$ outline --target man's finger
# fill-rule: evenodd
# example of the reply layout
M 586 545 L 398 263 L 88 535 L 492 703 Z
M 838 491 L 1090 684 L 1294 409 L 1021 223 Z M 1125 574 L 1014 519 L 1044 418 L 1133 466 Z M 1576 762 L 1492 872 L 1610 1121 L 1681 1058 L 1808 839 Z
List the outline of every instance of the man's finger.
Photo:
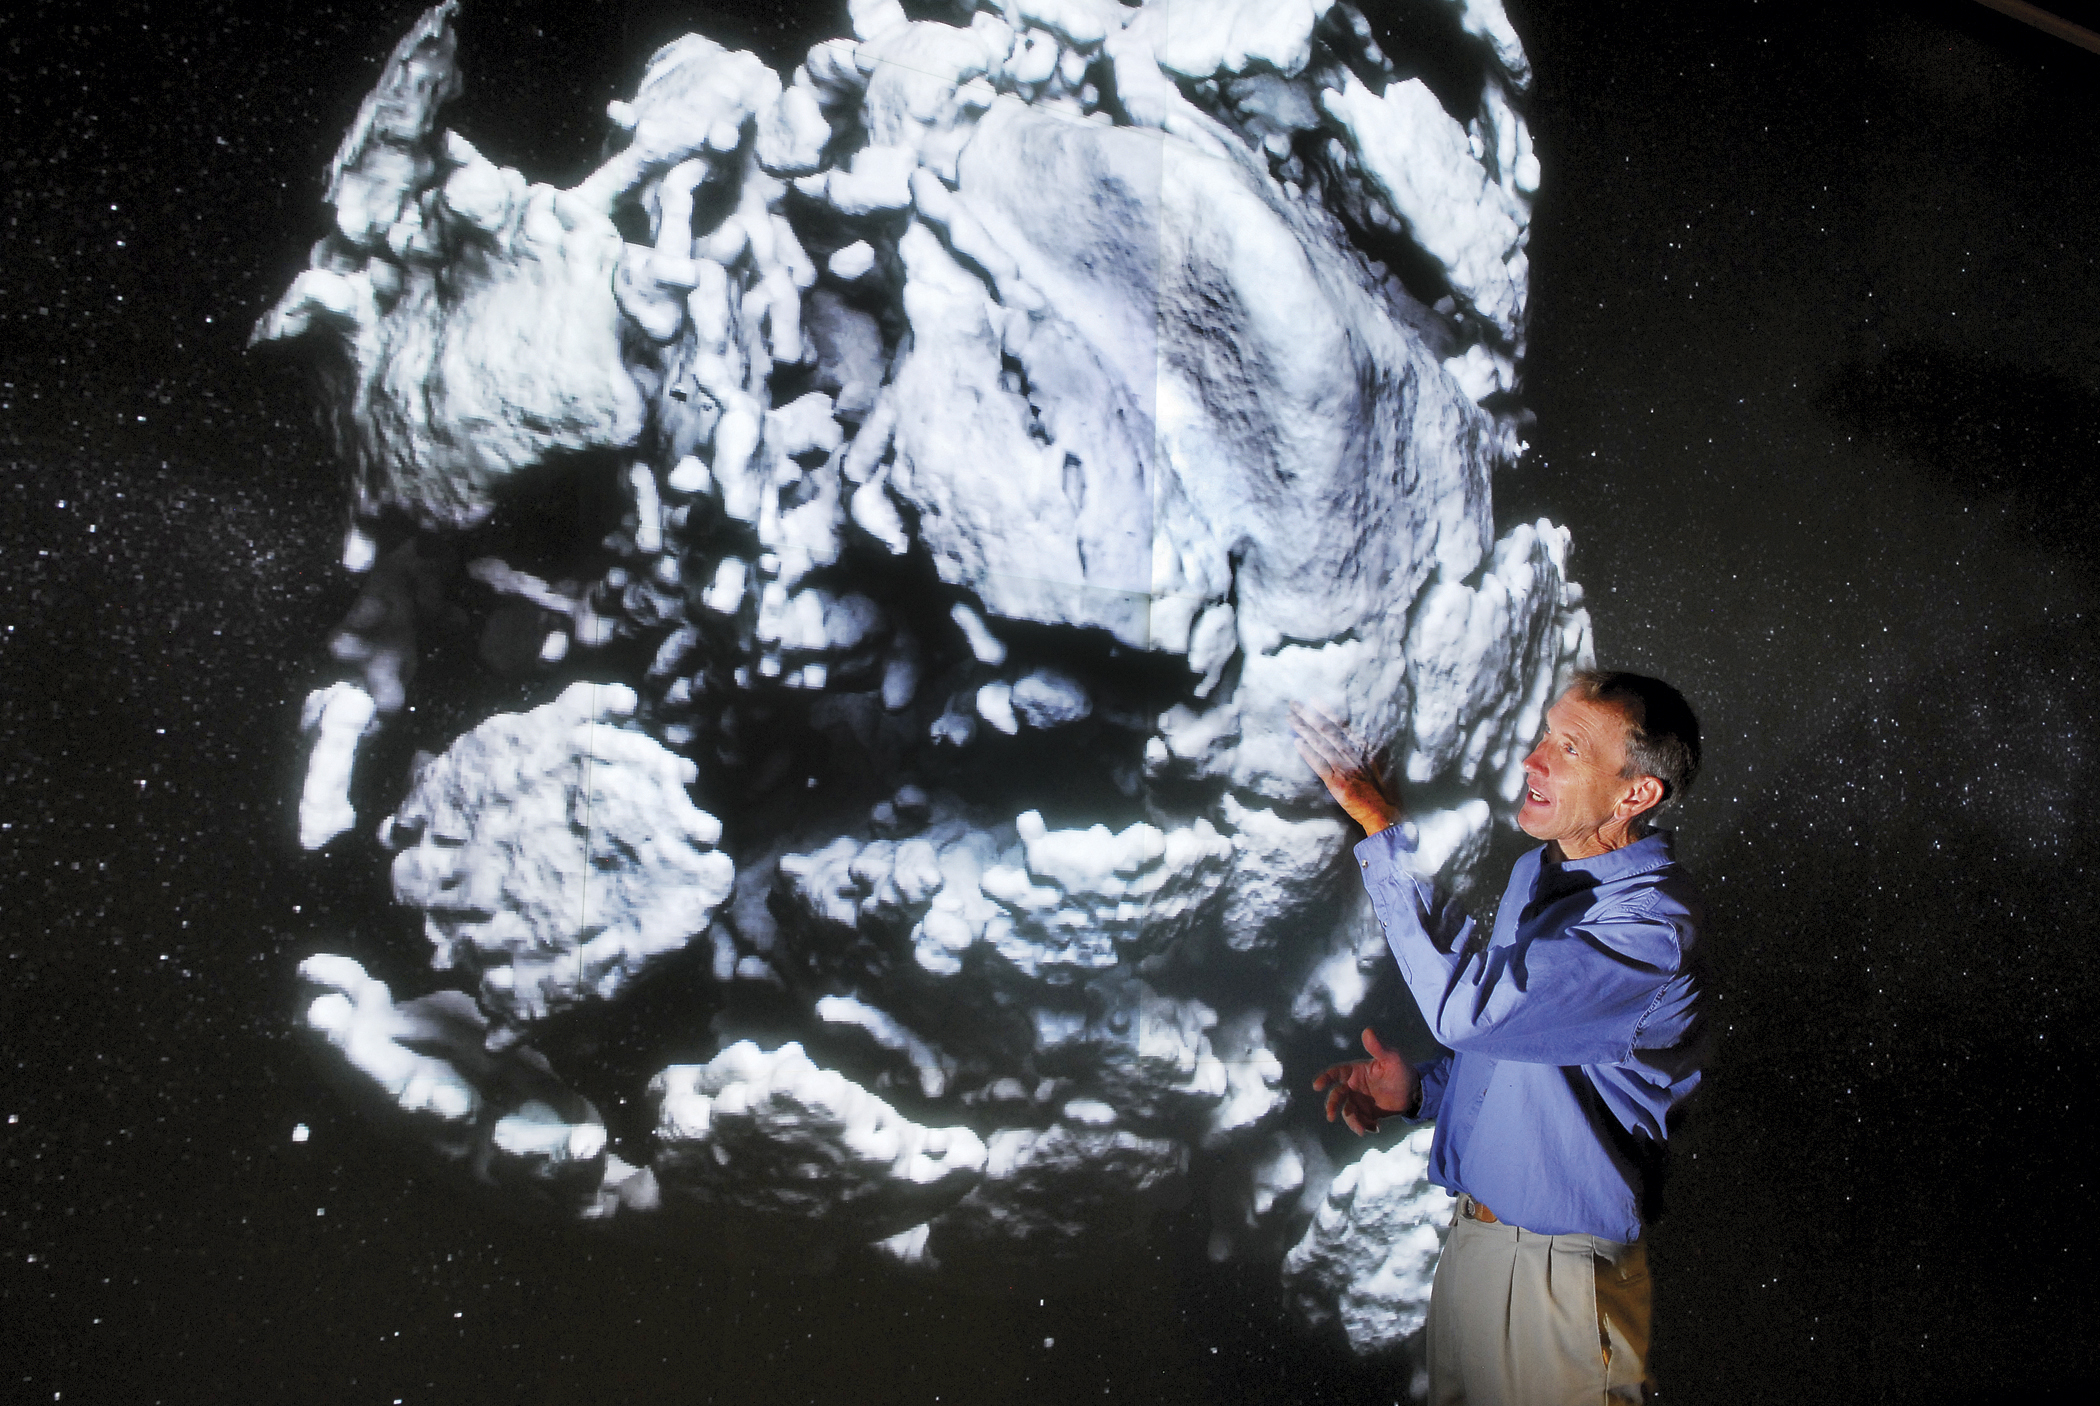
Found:
M 1357 1109 L 1357 1100 L 1346 1083 L 1338 1083 L 1329 1097 L 1333 1102 L 1333 1114 L 1329 1114 L 1329 1123 L 1333 1123 L 1333 1116 L 1341 1116 L 1344 1121 Z
M 1301 710 L 1294 705 L 1290 718 L 1292 730 L 1300 736 L 1316 742 L 1328 748 L 1335 748 L 1346 742 L 1346 735 L 1318 715 Z
M 1383 1046 L 1374 1029 L 1366 1027 L 1362 1033 L 1362 1043 L 1374 1060 L 1390 1058 L 1393 1052 Z
M 1336 719 L 1313 703 L 1293 702 L 1290 706 L 1292 712 L 1318 727 L 1330 733 L 1340 735 L 1346 733 L 1346 724 Z
M 1348 735 L 1321 728 L 1294 728 L 1297 735 L 1339 766 L 1352 767 L 1361 763 L 1362 751 Z
M 1328 752 L 1349 765 L 1360 767 L 1367 764 L 1368 754 L 1344 726 L 1312 706 L 1293 703 L 1291 707 L 1294 730 L 1316 737 Z
M 1294 726 L 1292 730 L 1294 739 L 1302 748 L 1306 748 L 1334 764 L 1347 759 L 1333 740 L 1316 729 Z
M 1324 783 L 1329 783 L 1329 779 L 1334 773 L 1332 765 L 1326 756 L 1311 746 L 1302 736 L 1294 740 L 1299 755 Z
M 1360 1061 L 1349 1061 L 1329 1067 L 1316 1076 L 1314 1083 L 1315 1091 L 1347 1083 L 1353 1070 L 1357 1067 Z
M 1338 787 L 1346 789 L 1353 784 L 1372 784 L 1366 771 L 1357 760 L 1338 755 L 1315 739 L 1300 735 L 1294 739 L 1300 756 L 1331 791 Z
M 1382 793 L 1384 788 L 1377 778 L 1376 771 L 1362 754 L 1352 748 L 1345 750 L 1334 744 L 1331 739 L 1300 733 L 1294 737 L 1300 754 L 1330 788 L 1357 786 Z

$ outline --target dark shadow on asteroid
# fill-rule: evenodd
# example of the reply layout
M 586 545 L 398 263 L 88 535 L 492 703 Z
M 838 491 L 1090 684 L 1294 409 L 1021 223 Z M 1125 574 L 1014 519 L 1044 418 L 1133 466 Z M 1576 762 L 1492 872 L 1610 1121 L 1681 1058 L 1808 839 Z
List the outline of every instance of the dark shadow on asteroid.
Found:
M 1458 7 L 1429 0 L 1366 0 L 1358 6 L 1384 54 L 1396 64 L 1398 82 L 1420 77 L 1442 105 L 1461 125 L 1469 123 L 1480 110 L 1483 75 L 1492 64 L 1485 44 L 1464 32 Z M 1335 28 L 1344 23 L 1338 12 L 1329 12 L 1325 33 L 1336 40 Z M 1358 72 L 1369 85 L 1382 88 L 1384 76 Z M 1346 54 L 1356 46 L 1339 42 L 1338 49 Z

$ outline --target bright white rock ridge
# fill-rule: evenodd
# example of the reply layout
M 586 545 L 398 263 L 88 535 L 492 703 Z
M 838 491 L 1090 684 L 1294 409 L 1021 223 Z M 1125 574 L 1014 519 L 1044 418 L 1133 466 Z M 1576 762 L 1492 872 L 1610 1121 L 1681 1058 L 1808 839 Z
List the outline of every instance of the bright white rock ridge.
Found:
M 1436 88 L 1334 0 L 953 0 L 851 0 L 842 34 L 783 72 L 694 34 L 662 47 L 609 118 L 613 156 L 568 190 L 493 164 L 439 118 L 459 88 L 452 3 L 433 7 L 399 44 L 328 172 L 334 229 L 255 334 L 311 356 L 350 478 L 345 562 L 363 593 L 329 646 L 342 671 L 310 701 L 302 843 L 385 846 L 396 899 L 424 917 L 434 993 L 401 1006 L 349 956 L 312 960 L 309 1023 L 346 1079 L 476 1175 L 582 1214 L 735 1222 L 824 1254 L 860 1244 L 926 1269 L 1086 1261 L 1162 1206 L 1208 1195 L 1213 1254 L 1289 1255 L 1296 1295 L 1370 1352 L 1412 1332 L 1434 1197 L 1372 1156 L 1334 1179 L 1306 1081 L 1377 1017 L 1372 981 L 1388 962 L 1345 853 L 1350 834 L 1293 748 L 1285 710 L 1301 700 L 1337 716 L 1410 787 L 1428 861 L 1462 887 L 1518 792 L 1521 758 L 1556 683 L 1591 647 L 1565 531 L 1543 520 L 1495 535 L 1490 480 L 1521 453 L 1527 225 L 1541 174 L 1521 115 L 1530 69 L 1497 0 L 1420 0 L 1451 32 Z M 644 1012 L 684 1060 L 624 1075 L 593 1059 L 606 1009 Z M 421 736 L 409 702 L 464 698 L 470 686 L 527 704 Z M 386 820 L 356 810 L 384 753 L 429 746 Z

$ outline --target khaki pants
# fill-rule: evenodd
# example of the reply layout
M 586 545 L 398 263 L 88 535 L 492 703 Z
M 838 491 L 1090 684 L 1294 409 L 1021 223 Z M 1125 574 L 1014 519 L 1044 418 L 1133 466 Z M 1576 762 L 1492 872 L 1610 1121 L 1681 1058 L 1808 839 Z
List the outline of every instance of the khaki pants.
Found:
M 1651 1319 L 1650 1286 L 1644 1242 L 1624 1244 L 1585 1234 L 1543 1236 L 1504 1224 L 1456 1218 L 1435 1273 L 1425 1333 L 1430 1406 L 1610 1406 L 1644 1402 L 1653 1384 L 1646 1371 Z

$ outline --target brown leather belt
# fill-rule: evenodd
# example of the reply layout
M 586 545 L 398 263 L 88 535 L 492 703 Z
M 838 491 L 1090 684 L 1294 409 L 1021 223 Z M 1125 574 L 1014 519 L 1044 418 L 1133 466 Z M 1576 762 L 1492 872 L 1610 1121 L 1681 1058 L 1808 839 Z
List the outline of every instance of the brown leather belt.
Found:
M 1498 1217 L 1485 1205 L 1466 1193 L 1459 1193 L 1457 1214 L 1463 1218 L 1489 1224 L 1498 1223 Z

